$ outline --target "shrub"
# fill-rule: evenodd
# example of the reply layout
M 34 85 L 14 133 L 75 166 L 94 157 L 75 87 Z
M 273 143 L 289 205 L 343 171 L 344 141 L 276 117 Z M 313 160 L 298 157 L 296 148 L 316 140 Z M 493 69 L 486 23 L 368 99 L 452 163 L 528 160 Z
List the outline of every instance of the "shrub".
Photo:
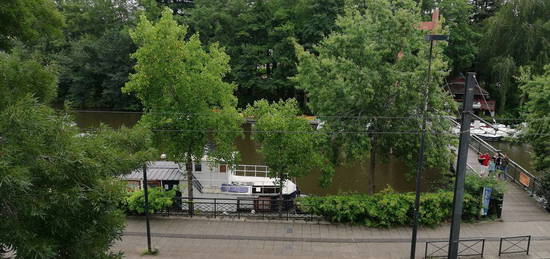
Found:
M 148 190 L 149 213 L 154 213 L 171 206 L 175 195 L 175 190 L 166 191 L 161 188 L 155 187 Z M 130 195 L 126 198 L 127 204 L 127 210 L 130 212 L 135 212 L 142 215 L 145 211 L 145 207 L 144 190 L 139 190 L 128 193 Z
M 358 194 L 350 195 L 334 195 L 322 197 L 306 197 L 297 199 L 301 209 L 306 212 L 322 216 L 332 222 L 348 223 L 365 225 L 371 227 L 388 227 L 406 225 L 411 224 L 413 218 L 415 193 L 397 193 L 390 189 L 385 190 L 385 191 L 371 195 Z M 443 222 L 451 218 L 453 199 L 453 193 L 448 191 L 441 191 L 434 193 L 426 193 L 422 195 L 421 200 L 420 217 L 419 224 L 426 226 L 434 226 Z M 467 193 L 466 192 L 464 200 L 463 218 L 469 220 L 477 218 L 480 208 L 480 199 Z

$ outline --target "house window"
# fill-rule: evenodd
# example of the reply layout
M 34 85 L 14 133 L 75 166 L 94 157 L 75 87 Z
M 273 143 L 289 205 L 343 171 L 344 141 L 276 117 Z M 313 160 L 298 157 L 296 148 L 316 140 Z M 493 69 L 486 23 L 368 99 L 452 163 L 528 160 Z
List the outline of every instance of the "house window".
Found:
M 220 171 L 221 173 L 225 173 L 227 170 L 227 165 L 223 164 L 221 165 L 220 166 Z
M 202 171 L 202 167 L 201 163 L 196 163 L 195 166 L 195 171 Z

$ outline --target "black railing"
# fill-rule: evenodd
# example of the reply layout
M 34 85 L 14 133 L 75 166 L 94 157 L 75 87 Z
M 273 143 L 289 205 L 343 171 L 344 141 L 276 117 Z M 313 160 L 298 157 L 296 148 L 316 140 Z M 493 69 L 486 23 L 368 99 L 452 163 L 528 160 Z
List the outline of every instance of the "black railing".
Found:
M 504 176 L 512 182 L 516 184 L 533 196 L 545 197 L 545 193 L 549 191 L 542 188 L 542 184 L 539 178 L 538 178 L 514 161 L 507 157 L 508 162 L 507 166 L 502 169 Z M 471 149 L 479 153 L 488 153 L 490 154 L 499 153 L 502 151 L 495 148 L 477 135 L 472 134 L 471 136 L 469 145 Z M 457 121 L 450 119 L 455 125 L 459 125 Z
M 521 236 L 507 237 L 503 237 L 500 239 L 499 250 L 499 256 L 503 254 L 516 254 L 525 253 L 527 256 L 529 253 L 531 237 L 530 235 L 528 236 Z
M 485 239 L 461 239 L 459 241 L 458 256 L 478 256 L 483 257 L 485 248 Z M 425 249 L 425 258 L 447 258 L 448 254 L 449 241 L 427 241 Z
M 508 158 L 508 165 L 502 169 L 506 178 L 513 182 L 522 188 L 527 191 L 532 195 L 542 196 L 545 190 L 543 190 L 541 182 L 538 178 L 522 167 L 514 161 Z M 477 136 L 473 135 L 471 137 L 470 147 L 474 150 L 481 153 L 487 153 L 492 154 L 502 152 L 496 149 L 485 141 Z
M 295 199 L 278 199 L 269 197 L 265 198 L 240 198 L 236 199 L 224 198 L 195 198 L 190 202 L 187 197 L 175 197 L 172 206 L 163 210 L 154 213 L 166 216 L 174 215 L 177 216 L 204 216 L 214 218 L 222 217 L 276 219 L 291 220 L 320 221 L 322 217 L 309 213 L 310 208 L 304 205 L 299 204 Z M 189 203 L 192 203 L 192 214 L 189 210 Z M 279 213 L 279 205 L 281 205 L 281 210 Z

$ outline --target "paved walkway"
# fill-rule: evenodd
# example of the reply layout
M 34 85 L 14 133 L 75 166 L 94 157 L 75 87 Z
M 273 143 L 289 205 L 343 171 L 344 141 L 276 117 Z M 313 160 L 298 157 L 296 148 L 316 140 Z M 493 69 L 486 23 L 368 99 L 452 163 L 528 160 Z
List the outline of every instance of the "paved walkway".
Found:
M 374 229 L 358 226 L 285 222 L 215 220 L 171 218 L 155 218 L 151 223 L 153 246 L 160 249 L 159 258 L 404 258 L 408 257 L 410 245 L 410 228 Z M 498 238 L 502 236 L 533 235 L 530 256 L 516 256 L 508 258 L 550 258 L 550 221 L 545 222 L 493 222 L 462 225 L 461 238 L 486 238 L 485 258 L 496 258 L 498 251 Z M 139 254 L 146 248 L 146 239 L 144 233 L 144 220 L 131 218 L 128 223 L 123 240 L 113 247 L 113 251 L 122 250 L 128 258 L 140 258 Z M 449 226 L 445 225 L 434 229 L 424 228 L 419 231 L 419 242 L 417 248 L 417 258 L 423 258 L 426 240 L 444 240 L 448 238 Z
M 199 218 L 156 217 L 151 221 L 152 241 L 153 247 L 159 248 L 160 252 L 157 258 L 325 258 L 409 258 L 411 228 L 378 229 L 340 224 L 314 223 L 275 221 L 223 219 L 208 220 Z M 545 212 L 528 194 L 515 185 L 509 184 L 504 200 L 502 220 L 494 222 L 484 222 L 472 224 L 462 224 L 461 239 L 474 238 L 486 238 L 485 258 L 498 258 L 499 237 L 507 236 L 532 235 L 531 251 L 529 256 L 503 256 L 499 258 L 550 258 L 550 213 Z M 123 251 L 127 258 L 142 258 L 141 253 L 146 248 L 145 223 L 142 217 L 128 218 L 124 236 L 121 242 L 115 244 L 113 251 Z M 436 228 L 420 228 L 417 249 L 417 258 L 422 258 L 425 251 L 425 242 L 429 240 L 447 240 L 449 233 L 449 223 Z

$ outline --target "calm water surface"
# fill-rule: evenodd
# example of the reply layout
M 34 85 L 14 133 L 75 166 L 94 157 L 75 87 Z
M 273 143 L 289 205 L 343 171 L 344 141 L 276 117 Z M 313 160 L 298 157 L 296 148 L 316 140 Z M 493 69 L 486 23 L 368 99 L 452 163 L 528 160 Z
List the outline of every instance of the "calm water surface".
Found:
M 370 184 L 370 168 L 368 160 L 366 160 L 346 166 L 337 168 L 334 176 L 332 185 L 327 188 L 320 188 L 318 179 L 320 175 L 320 171 L 314 171 L 307 176 L 297 179 L 297 183 L 300 189 L 303 193 L 319 195 L 346 193 L 368 193 Z M 375 181 L 377 191 L 385 188 L 389 186 L 395 190 L 401 192 L 414 191 L 414 180 L 410 179 L 414 174 L 398 159 L 392 158 L 386 163 L 377 162 Z M 92 112 L 78 112 L 74 114 L 77 125 L 81 128 L 87 129 L 97 127 L 100 123 L 104 123 L 112 127 L 117 128 L 123 126 L 130 127 L 136 124 L 141 114 L 134 113 Z M 247 132 L 243 137 L 240 137 L 235 140 L 235 144 L 241 155 L 241 164 L 263 164 L 263 157 L 256 151 L 257 145 Z M 529 162 L 529 147 L 526 145 L 513 145 L 505 143 L 496 143 L 495 147 L 502 150 L 528 170 L 531 169 Z M 423 178 L 422 190 L 428 190 L 440 184 L 438 180 L 439 174 L 435 171 L 431 170 L 427 170 Z M 250 125 L 243 125 L 244 130 L 250 130 Z

